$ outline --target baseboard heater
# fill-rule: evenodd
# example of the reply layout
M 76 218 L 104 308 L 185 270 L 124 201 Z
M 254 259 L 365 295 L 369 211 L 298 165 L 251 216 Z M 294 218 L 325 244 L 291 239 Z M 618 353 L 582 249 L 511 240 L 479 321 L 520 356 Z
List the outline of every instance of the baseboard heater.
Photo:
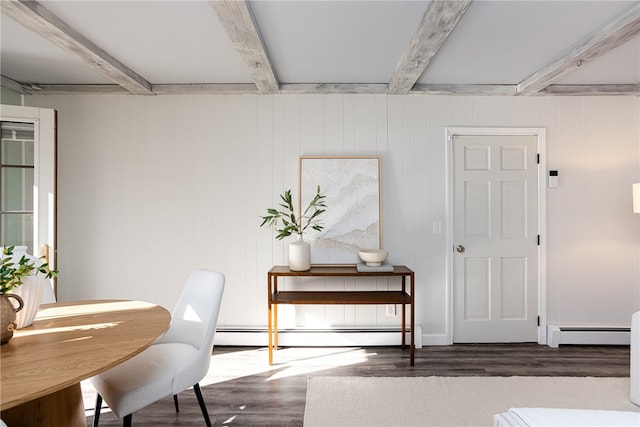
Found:
M 401 328 L 373 328 L 357 329 L 341 328 L 339 329 L 282 329 L 278 331 L 279 345 L 284 346 L 376 346 L 401 345 Z M 268 346 L 268 330 L 260 328 L 234 328 L 224 327 L 217 330 L 215 338 L 215 345 L 242 346 Z M 417 324 L 414 337 L 416 348 L 422 348 L 421 329 Z M 409 345 L 410 336 L 407 328 L 406 333 L 406 344 Z
M 630 345 L 630 327 L 600 327 L 570 326 L 548 325 L 547 342 L 548 346 L 556 348 L 561 344 L 586 345 Z

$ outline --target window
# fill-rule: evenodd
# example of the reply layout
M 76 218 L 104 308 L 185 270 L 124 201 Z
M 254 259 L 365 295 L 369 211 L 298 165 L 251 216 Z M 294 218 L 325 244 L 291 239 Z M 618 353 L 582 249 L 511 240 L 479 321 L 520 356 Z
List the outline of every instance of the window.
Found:
M 0 126 L 1 135 L 0 148 L 0 246 L 27 246 L 30 252 L 34 251 L 33 223 L 34 219 L 34 127 L 33 123 L 24 123 L 1 121 Z

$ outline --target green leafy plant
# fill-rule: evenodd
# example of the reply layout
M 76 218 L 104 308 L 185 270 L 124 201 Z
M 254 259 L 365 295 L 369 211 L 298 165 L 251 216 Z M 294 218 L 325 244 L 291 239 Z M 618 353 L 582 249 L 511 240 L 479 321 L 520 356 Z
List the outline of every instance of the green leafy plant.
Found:
M 23 278 L 28 276 L 35 272 L 35 274 L 41 273 L 46 275 L 46 278 L 57 277 L 58 270 L 49 270 L 47 263 L 38 266 L 23 255 L 19 261 L 15 264 L 12 258 L 14 246 L 4 247 L 2 257 L 0 260 L 0 296 L 9 292 L 14 288 L 23 285 Z
M 266 225 L 273 226 L 277 234 L 276 239 L 280 240 L 294 233 L 301 234 L 310 227 L 317 231 L 322 231 L 323 227 L 320 217 L 326 210 L 326 196 L 321 193 L 320 186 L 318 186 L 314 197 L 299 218 L 296 216 L 292 200 L 291 190 L 287 190 L 284 194 L 280 195 L 281 201 L 277 208 L 271 208 L 267 209 L 267 215 L 261 216 L 262 220 L 260 227 Z

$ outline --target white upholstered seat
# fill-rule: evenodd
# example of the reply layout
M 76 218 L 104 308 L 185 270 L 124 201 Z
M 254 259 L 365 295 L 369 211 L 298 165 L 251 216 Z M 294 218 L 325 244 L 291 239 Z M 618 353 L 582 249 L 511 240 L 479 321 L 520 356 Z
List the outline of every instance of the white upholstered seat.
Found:
M 205 270 L 196 270 L 191 274 L 183 291 L 172 313 L 172 319 L 168 331 L 146 350 L 126 362 L 92 378 L 92 383 L 98 393 L 93 426 L 98 426 L 101 403 L 103 398 L 118 417 L 124 417 L 124 426 L 130 425 L 133 413 L 169 395 L 173 395 L 177 412 L 178 410 L 177 394 L 193 386 L 207 425 L 211 425 L 198 383 L 204 378 L 209 368 L 217 320 L 224 287 L 224 274 Z

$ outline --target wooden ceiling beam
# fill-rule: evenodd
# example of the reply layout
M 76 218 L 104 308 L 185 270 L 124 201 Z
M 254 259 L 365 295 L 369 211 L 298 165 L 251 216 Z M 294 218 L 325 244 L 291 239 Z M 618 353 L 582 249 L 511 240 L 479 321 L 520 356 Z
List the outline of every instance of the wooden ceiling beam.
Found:
M 260 94 L 273 94 L 278 92 L 279 86 L 275 73 L 273 69 L 266 49 L 247 0 L 211 0 L 210 2 L 244 63 Z
M 52 43 L 82 60 L 83 62 L 134 94 L 147 95 L 153 95 L 150 83 L 130 69 L 72 28 L 36 1 L 14 0 L 2 0 L 2 12 Z
M 545 88 L 538 92 L 539 95 L 555 95 L 578 96 L 640 96 L 640 84 L 613 84 L 591 85 L 576 85 L 552 85 Z
M 13 91 L 24 95 L 25 94 L 27 95 L 32 93 L 32 87 L 21 83 L 2 75 L 0 78 L 0 85 L 3 87 L 13 90 Z
M 211 83 L 207 84 L 154 84 L 152 87 L 154 92 L 158 95 L 170 95 L 174 94 L 187 95 L 196 95 L 217 94 L 230 95 L 259 94 L 256 86 L 252 83 Z
M 624 13 L 597 31 L 586 37 L 561 55 L 544 66 L 529 77 L 517 85 L 517 95 L 530 95 L 542 90 L 576 70 L 580 67 L 628 41 L 640 33 L 640 3 L 636 3 Z
M 408 48 L 394 71 L 389 83 L 389 94 L 407 94 L 411 89 L 449 36 L 452 31 L 470 6 L 472 0 L 455 0 L 437 1 L 433 0 L 429 2 L 421 21 L 411 40 Z
M 507 96 L 514 95 L 516 90 L 516 85 L 502 85 L 480 84 L 415 84 L 409 93 L 414 94 L 445 95 L 467 95 L 471 96 L 486 95 L 496 95 Z
M 516 85 L 439 84 L 416 84 L 408 94 L 413 95 L 489 96 L 515 96 Z M 254 84 L 160 84 L 151 86 L 155 95 L 259 95 L 258 91 Z M 611 85 L 552 85 L 531 96 L 640 96 L 640 84 L 627 84 Z M 317 95 L 334 94 L 388 94 L 388 88 L 387 84 L 335 84 L 282 84 L 279 93 L 285 95 L 292 95 L 313 94 Z M 111 84 L 104 85 L 96 84 L 40 84 L 38 85 L 22 85 L 25 92 L 13 89 L 17 92 L 27 95 L 33 94 L 52 95 L 133 95 L 119 85 Z M 12 84 L 3 78 L 2 84 Z
M 283 94 L 385 94 L 388 92 L 388 88 L 387 84 L 356 84 L 327 83 L 323 84 L 282 84 L 280 88 L 280 93 Z

